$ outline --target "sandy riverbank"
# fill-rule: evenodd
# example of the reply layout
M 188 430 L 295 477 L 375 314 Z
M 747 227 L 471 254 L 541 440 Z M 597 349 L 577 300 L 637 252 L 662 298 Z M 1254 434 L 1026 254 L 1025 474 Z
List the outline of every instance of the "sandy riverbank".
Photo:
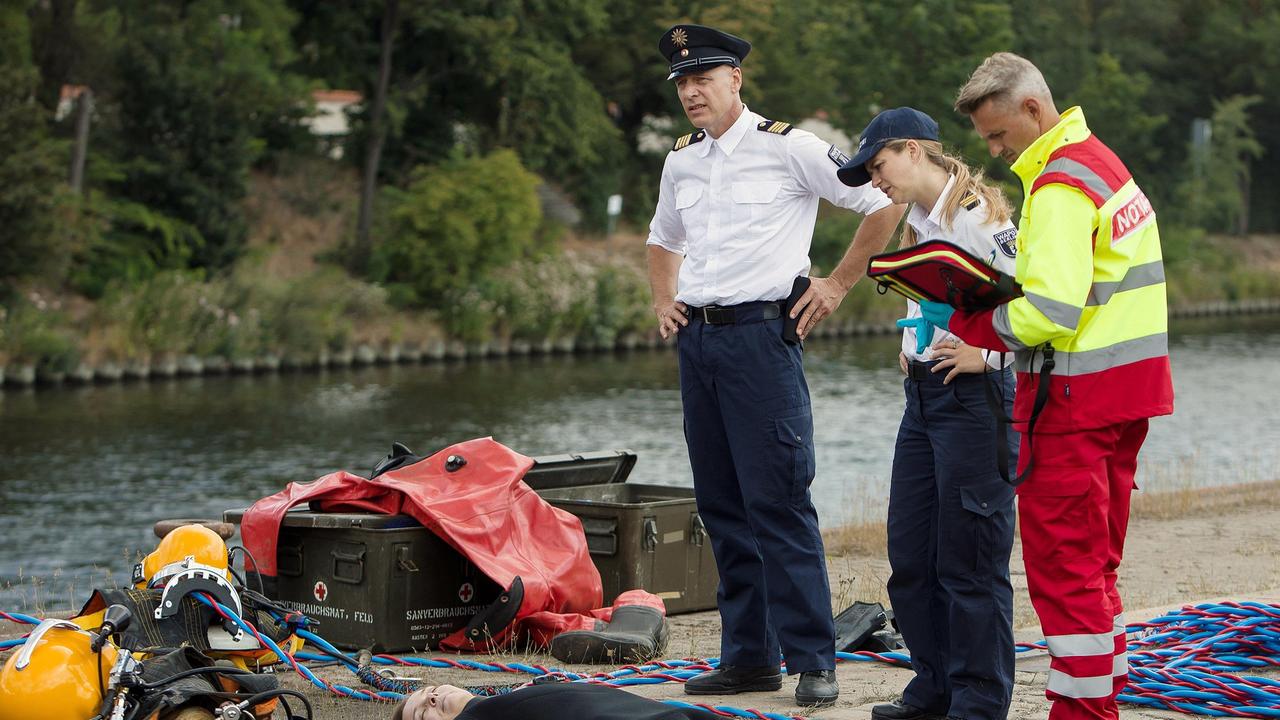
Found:
M 1220 598 L 1280 601 L 1280 482 L 1137 497 L 1120 581 L 1130 622 L 1145 620 L 1182 605 Z M 843 693 L 837 705 L 806 716 L 826 720 L 866 720 L 872 705 L 895 697 L 910 677 L 910 671 L 873 663 L 841 663 L 837 670 Z M 882 551 L 866 546 L 829 556 L 834 605 L 839 609 L 856 600 L 885 600 L 883 588 L 890 569 Z M 719 652 L 719 620 L 715 612 L 673 616 L 671 638 L 666 657 L 713 657 Z M 1046 676 L 1044 659 L 1021 660 L 1010 718 L 1028 720 L 1047 718 L 1048 706 L 1043 694 Z M 699 698 L 706 702 L 787 714 L 800 713 L 793 703 L 794 680 L 790 680 L 779 693 L 762 693 L 719 698 Z M 1015 611 L 1020 641 L 1041 637 L 1028 600 L 1020 550 L 1016 545 L 1012 565 L 1016 593 Z M 313 690 L 318 718 L 367 719 L 384 717 L 377 709 L 356 701 L 328 699 Z M 523 676 L 470 671 L 426 670 L 406 673 L 429 677 L 435 683 L 470 685 L 519 681 Z M 687 699 L 676 684 L 644 686 L 634 691 L 650 697 Z M 1193 716 L 1124 706 L 1121 713 L 1128 718 L 1184 718 Z M 477 660 L 521 661 L 562 665 L 547 656 L 507 656 L 475 656 Z M 352 683 L 350 672 L 326 668 L 326 677 Z M 294 679 L 289 679 L 289 686 L 304 687 Z M 865 529 L 859 536 L 874 534 L 874 529 Z
M 1280 482 L 1137 497 L 1120 582 L 1130 622 L 1141 621 L 1186 604 L 1219 598 L 1280 601 Z M 855 600 L 887 602 L 883 588 L 889 572 L 882 545 L 875 540 L 882 531 L 873 526 L 829 534 L 829 563 L 835 608 L 840 609 Z M 841 663 L 837 670 L 843 693 L 837 705 L 806 716 L 824 720 L 869 719 L 871 705 L 894 698 L 910 677 L 910 671 L 875 663 Z M 671 638 L 665 657 L 710 657 L 719 652 L 719 620 L 715 611 L 673 616 Z M 1043 697 L 1046 664 L 1042 658 L 1021 660 L 1010 718 L 1035 720 L 1047 717 L 1047 704 Z M 285 686 L 305 691 L 315 707 L 315 718 L 372 720 L 386 717 L 386 706 L 329 697 L 293 674 L 281 676 Z M 798 715 L 792 697 L 794 681 L 786 682 L 781 692 L 699 698 L 706 703 Z M 502 684 L 527 680 L 529 676 L 457 670 L 409 670 L 406 674 L 428 677 L 432 682 L 462 685 Z M 1015 589 L 1015 612 L 1020 641 L 1040 637 L 1027 595 L 1019 545 L 1015 546 L 1012 566 Z M 563 666 L 548 655 L 467 656 L 478 661 L 520 661 L 544 665 Z M 634 691 L 650 697 L 686 699 L 678 684 L 639 687 Z M 357 685 L 355 678 L 341 667 L 319 668 L 318 674 L 335 683 Z M 1174 718 L 1191 716 L 1123 706 L 1125 718 Z M 15 625 L 0 625 L 0 638 L 17 637 L 23 631 Z M 572 670 L 606 670 L 570 665 Z

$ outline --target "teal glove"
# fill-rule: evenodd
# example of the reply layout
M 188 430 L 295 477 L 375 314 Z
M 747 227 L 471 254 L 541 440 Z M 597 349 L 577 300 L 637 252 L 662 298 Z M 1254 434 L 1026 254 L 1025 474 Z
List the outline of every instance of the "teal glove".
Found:
M 952 307 L 946 304 L 926 300 L 922 300 L 919 304 L 923 317 L 936 326 L 945 329 L 949 330 L 949 323 L 955 311 Z
M 897 328 L 902 328 L 913 327 L 915 331 L 916 343 L 916 353 L 921 354 L 930 346 L 935 328 L 934 324 L 923 317 L 918 317 L 914 318 L 903 318 L 896 321 Z

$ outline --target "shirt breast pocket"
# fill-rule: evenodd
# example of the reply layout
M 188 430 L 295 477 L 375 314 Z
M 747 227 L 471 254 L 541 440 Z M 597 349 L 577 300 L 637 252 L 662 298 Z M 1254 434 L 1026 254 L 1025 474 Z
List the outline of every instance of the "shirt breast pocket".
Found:
M 689 209 L 696 204 L 703 194 L 703 190 L 701 186 L 697 185 L 689 185 L 678 188 L 676 193 L 675 204 L 677 210 L 682 211 Z
M 707 214 L 704 209 L 708 203 L 702 200 L 704 189 L 701 184 L 694 182 L 677 186 L 675 196 L 675 209 L 684 228 L 685 236 L 690 239 L 699 238 L 705 233 L 707 222 Z
M 775 204 L 779 197 L 782 186 L 780 181 L 745 181 L 733 183 L 731 187 L 732 207 L 732 231 L 726 239 L 728 246 L 745 254 L 739 258 L 743 261 L 761 260 L 760 254 L 763 249 L 762 241 L 775 235 L 784 219 Z
M 781 183 L 774 181 L 753 181 L 749 182 L 736 182 L 732 184 L 732 197 L 735 204 L 752 205 L 761 205 L 773 202 L 777 196 L 781 187 Z

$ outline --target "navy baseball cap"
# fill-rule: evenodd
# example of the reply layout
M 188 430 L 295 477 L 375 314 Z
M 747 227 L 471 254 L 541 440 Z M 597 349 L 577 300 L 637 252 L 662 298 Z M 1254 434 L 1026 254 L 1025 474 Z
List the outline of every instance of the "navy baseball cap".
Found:
M 939 141 L 938 125 L 929 115 L 908 106 L 884 110 L 876 116 L 861 133 L 857 153 L 837 170 L 838 178 L 847 186 L 859 186 L 871 182 L 870 174 L 865 166 L 889 141 L 904 139 Z
M 671 27 L 659 40 L 659 50 L 670 64 L 668 80 L 688 74 L 697 73 L 715 66 L 727 64 L 738 67 L 752 47 L 748 41 L 712 28 L 693 24 L 682 24 Z

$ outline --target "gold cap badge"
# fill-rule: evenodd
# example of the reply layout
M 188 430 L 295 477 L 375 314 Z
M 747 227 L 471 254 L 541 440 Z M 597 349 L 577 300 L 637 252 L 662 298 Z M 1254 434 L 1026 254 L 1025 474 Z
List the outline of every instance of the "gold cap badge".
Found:
M 682 28 L 677 28 L 672 31 L 671 40 L 678 47 L 683 47 L 687 45 L 688 39 L 687 32 Z

